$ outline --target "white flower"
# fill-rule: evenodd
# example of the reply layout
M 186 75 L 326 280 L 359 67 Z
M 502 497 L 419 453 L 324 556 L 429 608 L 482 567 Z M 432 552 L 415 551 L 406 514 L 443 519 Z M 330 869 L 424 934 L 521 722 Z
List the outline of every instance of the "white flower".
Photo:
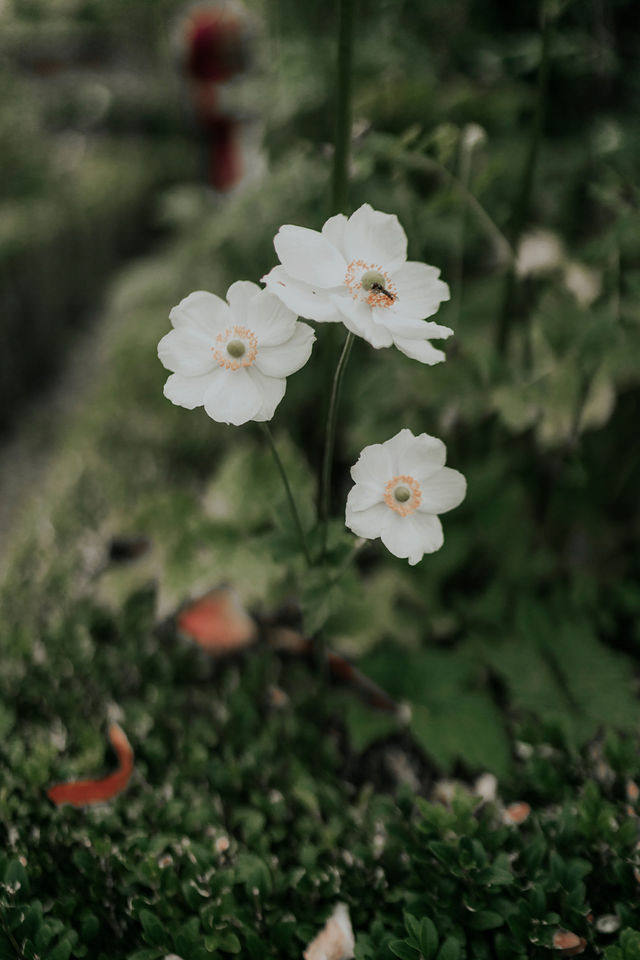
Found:
M 262 279 L 268 288 L 300 316 L 320 322 L 343 322 L 348 329 L 377 348 L 395 345 L 408 356 L 430 365 L 446 359 L 444 353 L 431 345 L 428 340 L 449 337 L 453 331 L 434 322 L 425 322 L 425 318 L 435 314 L 441 302 L 449 299 L 449 288 L 439 277 L 439 269 L 422 263 L 407 261 L 407 237 L 396 216 L 374 210 L 366 203 L 348 218 L 342 214 L 329 218 L 320 232 L 292 225 L 282 225 L 273 242 L 281 263 Z
M 191 409 L 202 405 L 210 417 L 219 422 L 240 425 L 250 420 L 265 421 L 271 419 L 285 392 L 287 377 L 301 368 L 309 358 L 315 337 L 311 326 L 297 321 L 296 315 L 276 297 L 247 280 L 233 283 L 227 293 L 228 303 L 208 292 L 198 291 L 190 294 L 171 310 L 170 319 L 174 327 L 158 344 L 158 356 L 165 367 L 173 372 L 165 383 L 164 395 L 175 404 Z
M 358 536 L 370 539 L 379 537 L 390 552 L 414 565 L 427 553 L 436 552 L 443 545 L 443 531 L 438 515 L 458 506 L 466 495 L 466 480 L 462 474 L 445 466 L 446 448 L 442 441 L 426 434 L 415 436 L 409 429 L 403 429 L 389 441 L 365 447 L 350 472 L 355 485 L 349 493 L 346 506 L 346 525 Z

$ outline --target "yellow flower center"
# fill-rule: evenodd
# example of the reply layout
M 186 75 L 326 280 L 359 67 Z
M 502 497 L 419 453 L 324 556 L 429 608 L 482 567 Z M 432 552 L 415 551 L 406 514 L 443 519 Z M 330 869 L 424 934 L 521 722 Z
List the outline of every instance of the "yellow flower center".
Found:
M 385 487 L 384 502 L 392 509 L 404 517 L 414 512 L 421 503 L 421 492 L 419 483 L 412 476 L 399 475 L 388 481 Z
M 258 345 L 256 336 L 250 329 L 236 325 L 227 329 L 216 337 L 216 343 L 212 348 L 214 357 L 218 365 L 226 369 L 236 370 L 242 367 L 252 366 L 257 355 Z
M 379 265 L 369 264 L 362 260 L 354 260 L 349 264 L 345 277 L 345 282 L 353 299 L 359 301 L 368 303 L 372 307 L 389 307 L 397 300 L 397 289 L 389 275 L 383 271 Z

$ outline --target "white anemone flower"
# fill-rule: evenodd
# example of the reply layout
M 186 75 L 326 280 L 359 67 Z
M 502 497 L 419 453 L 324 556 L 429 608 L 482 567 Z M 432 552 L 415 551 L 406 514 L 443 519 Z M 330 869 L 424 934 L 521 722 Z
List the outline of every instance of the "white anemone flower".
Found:
M 286 377 L 298 371 L 309 359 L 315 337 L 310 325 L 297 321 L 296 314 L 269 292 L 248 281 L 238 281 L 227 290 L 227 303 L 213 294 L 203 291 L 194 291 L 170 311 L 170 319 L 174 328 L 158 343 L 158 356 L 165 367 L 173 372 L 165 383 L 164 395 L 175 404 L 191 409 L 201 406 L 214 421 L 239 425 L 251 420 L 266 421 L 271 419 L 285 392 Z
M 274 245 L 281 263 L 262 278 L 267 287 L 300 316 L 319 322 L 342 322 L 353 333 L 365 339 L 376 349 L 394 345 L 408 356 L 427 364 L 434 364 L 445 359 L 445 354 L 431 345 L 429 340 L 449 337 L 453 331 L 447 327 L 424 320 L 437 312 L 440 303 L 449 299 L 449 288 L 439 277 L 440 270 L 426 264 L 407 260 L 407 237 L 396 216 L 374 210 L 365 203 L 348 218 L 342 214 L 329 218 L 320 232 L 293 225 L 283 225 L 274 239 Z
M 459 506 L 466 494 L 466 480 L 459 471 L 445 467 L 446 447 L 442 441 L 424 433 L 416 436 L 406 428 L 386 442 L 365 447 L 350 472 L 355 485 L 349 493 L 346 506 L 346 524 L 357 536 L 369 539 L 380 538 L 388 550 L 399 558 L 406 558 L 412 566 L 420 561 L 424 554 L 437 551 L 443 545 L 443 531 L 438 515 Z

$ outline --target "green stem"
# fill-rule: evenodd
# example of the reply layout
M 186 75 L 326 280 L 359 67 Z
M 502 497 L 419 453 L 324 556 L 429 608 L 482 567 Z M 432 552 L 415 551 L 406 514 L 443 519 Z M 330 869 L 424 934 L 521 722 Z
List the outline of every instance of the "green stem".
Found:
M 327 589 L 331 588 L 338 583 L 342 576 L 351 565 L 354 559 L 368 542 L 368 541 L 363 538 L 358 538 L 355 544 L 347 555 L 338 569 L 331 578 L 328 579 L 327 584 Z
M 333 213 L 344 212 L 347 205 L 348 191 L 348 175 L 352 119 L 352 71 L 354 28 L 354 0 L 339 0 L 338 5 L 339 24 L 338 29 L 337 90 L 335 144 L 332 198 Z
M 552 18 L 546 10 L 546 2 L 542 0 L 541 7 L 541 57 L 538 71 L 536 103 L 530 139 L 519 192 L 508 232 L 511 244 L 515 248 L 528 219 L 538 157 L 542 140 L 549 72 Z M 506 278 L 502 305 L 496 335 L 496 346 L 500 355 L 504 356 L 508 347 L 514 310 L 514 297 L 516 285 L 515 263 L 512 264 Z
M 284 466 L 276 448 L 272 433 L 267 422 L 262 422 L 261 425 L 282 480 L 300 543 L 301 548 L 306 560 L 308 566 L 312 565 L 311 555 L 310 555 L 304 531 L 287 476 Z
M 347 208 L 352 116 L 352 73 L 354 38 L 355 6 L 354 0 L 338 0 L 338 36 L 336 118 L 332 192 L 332 214 L 343 212 Z M 348 332 L 334 375 L 328 415 L 319 494 L 319 520 L 323 527 L 321 557 L 325 557 L 326 551 L 330 505 L 330 490 L 338 404 L 342 380 L 354 339 L 353 334 Z
M 322 546 L 322 558 L 326 554 L 326 550 L 330 509 L 330 491 L 338 406 L 342 383 L 354 340 L 354 335 L 349 331 L 345 340 L 334 375 L 328 415 L 323 462 L 322 467 L 320 501 L 320 520 L 323 525 Z
M 456 329 L 462 310 L 462 297 L 464 269 L 465 236 L 466 232 L 468 204 L 467 196 L 471 193 L 470 189 L 471 175 L 474 146 L 465 142 L 464 131 L 463 132 L 458 168 L 458 179 L 464 192 L 458 227 L 458 235 L 452 273 L 451 282 L 453 306 L 453 315 L 452 326 Z

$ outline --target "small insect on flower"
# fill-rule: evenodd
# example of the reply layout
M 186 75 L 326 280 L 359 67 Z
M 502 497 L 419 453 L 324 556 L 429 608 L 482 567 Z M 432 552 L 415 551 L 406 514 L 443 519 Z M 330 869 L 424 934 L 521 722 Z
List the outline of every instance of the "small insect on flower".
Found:
M 328 220 L 320 232 L 292 225 L 282 225 L 273 242 L 281 263 L 262 279 L 268 288 L 300 316 L 320 322 L 343 322 L 351 332 L 365 339 L 376 348 L 396 346 L 408 356 L 427 364 L 434 364 L 445 359 L 445 354 L 431 345 L 428 340 L 446 338 L 452 334 L 452 329 L 424 320 L 437 312 L 441 302 L 449 300 L 449 288 L 439 277 L 439 269 L 423 263 L 407 261 L 407 237 L 396 216 L 374 210 L 365 203 L 349 219 L 341 213 Z
M 227 302 L 206 291 L 193 292 L 171 310 L 170 319 L 174 328 L 162 338 L 158 346 L 158 356 L 165 367 L 173 372 L 165 383 L 164 394 L 172 403 L 191 409 L 202 406 L 212 419 L 223 423 L 239 425 L 251 420 L 266 421 L 271 419 L 285 392 L 286 377 L 298 371 L 309 359 L 315 337 L 311 326 L 297 321 L 297 315 L 272 294 L 247 281 L 237 281 L 227 291 Z
M 359 536 L 369 539 L 380 538 L 389 551 L 398 557 L 407 559 L 411 565 L 418 563 L 424 554 L 437 551 L 443 545 L 443 531 L 438 515 L 459 506 L 466 494 L 466 480 L 462 474 L 445 466 L 446 448 L 442 441 L 425 433 L 416 437 L 409 429 L 403 429 L 394 437 L 386 442 L 365 447 L 350 472 L 355 485 L 348 494 L 346 509 L 346 526 Z

